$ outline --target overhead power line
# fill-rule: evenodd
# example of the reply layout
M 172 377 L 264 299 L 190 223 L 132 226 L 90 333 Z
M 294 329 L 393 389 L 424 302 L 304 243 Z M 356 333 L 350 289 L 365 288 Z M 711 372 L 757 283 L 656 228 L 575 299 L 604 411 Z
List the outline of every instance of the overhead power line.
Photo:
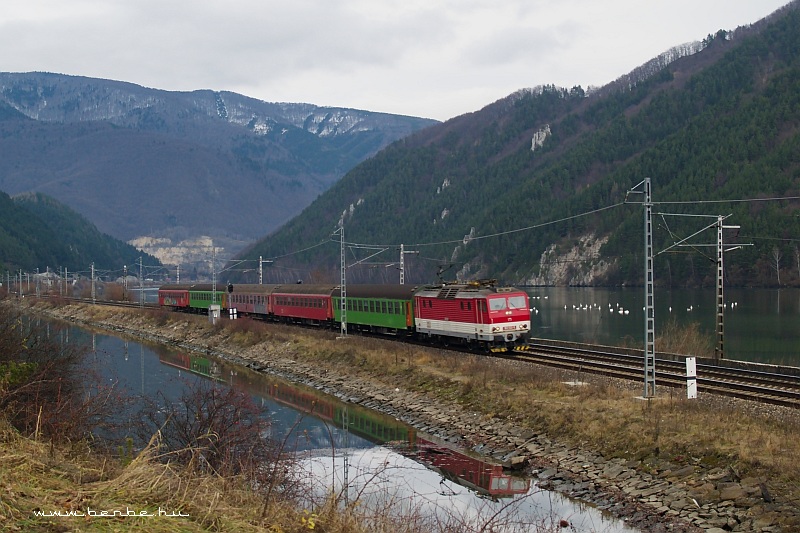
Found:
M 800 196 L 790 196 L 786 197 L 755 198 L 745 199 L 712 200 L 684 201 L 663 201 L 653 202 L 654 205 L 679 205 L 708 204 L 743 203 L 773 201 L 800 200 Z
M 420 247 L 462 243 L 466 241 L 480 240 L 508 235 L 541 228 L 577 219 L 619 207 L 626 204 L 626 202 L 620 202 L 615 204 L 573 215 L 524 227 L 479 236 L 441 241 L 410 244 L 403 244 L 408 247 Z M 679 201 L 664 201 L 652 202 L 653 205 L 691 205 L 737 203 L 745 203 L 775 201 L 800 200 L 800 196 L 717 200 Z M 283 258 L 302 253 L 331 242 L 331 238 L 303 249 L 271 257 L 272 260 Z M 396 248 L 401 244 L 377 244 L 346 242 L 346 246 L 353 247 Z

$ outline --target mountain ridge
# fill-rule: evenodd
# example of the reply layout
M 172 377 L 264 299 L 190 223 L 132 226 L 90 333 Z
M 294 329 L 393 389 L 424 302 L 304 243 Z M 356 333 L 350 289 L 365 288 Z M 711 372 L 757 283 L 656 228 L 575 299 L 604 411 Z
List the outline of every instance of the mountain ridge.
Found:
M 544 86 L 536 90 L 518 92 L 474 112 L 418 132 L 395 143 L 358 166 L 296 218 L 240 255 L 241 259 L 280 257 L 286 279 L 329 276 L 338 263 L 338 246 L 314 247 L 313 252 L 294 253 L 325 241 L 341 219 L 349 242 L 363 245 L 378 242 L 397 253 L 400 243 L 424 245 L 430 264 L 412 256 L 406 259 L 418 281 L 431 281 L 443 268 L 462 278 L 496 277 L 520 284 L 641 284 L 641 215 L 628 211 L 605 212 L 606 207 L 623 204 L 625 192 L 646 177 L 653 177 L 654 192 L 665 201 L 733 200 L 729 208 L 758 243 L 727 258 L 731 283 L 775 284 L 775 272 L 769 273 L 773 245 L 784 259 L 793 257 L 799 231 L 792 199 L 760 211 L 737 201 L 756 196 L 794 197 L 800 194 L 798 163 L 790 155 L 798 142 L 800 56 L 798 2 L 794 2 L 765 19 L 731 34 L 723 30 L 707 37 L 697 53 L 684 55 L 672 61 L 659 61 L 601 90 Z M 662 283 L 713 284 L 713 268 L 706 260 L 660 256 L 656 265 Z M 354 267 L 349 273 L 353 280 L 389 281 L 389 270 L 363 266 L 348 252 Z M 784 281 L 800 273 L 784 260 Z M 688 221 L 675 221 L 673 230 L 688 231 Z M 658 235 L 658 244 L 664 245 L 673 237 Z M 598 252 L 591 251 L 596 240 L 604 243 Z
M 105 233 L 127 241 L 141 237 L 164 238 L 176 241 L 209 237 L 220 244 L 218 252 L 221 257 L 278 227 L 339 179 L 350 168 L 394 140 L 437 121 L 367 111 L 289 103 L 270 103 L 225 91 L 172 92 L 146 88 L 130 83 L 48 73 L 0 73 L 0 189 L 13 195 L 25 192 L 44 192 L 86 216 Z

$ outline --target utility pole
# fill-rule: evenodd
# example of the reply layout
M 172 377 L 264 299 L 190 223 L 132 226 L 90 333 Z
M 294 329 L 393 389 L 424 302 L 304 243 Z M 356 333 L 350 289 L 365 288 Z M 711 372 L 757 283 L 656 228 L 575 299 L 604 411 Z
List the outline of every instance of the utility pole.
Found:
M 338 233 L 340 237 L 340 311 L 341 315 L 340 326 L 340 338 L 346 338 L 347 334 L 347 320 L 346 315 L 347 311 L 346 298 L 346 260 L 344 234 L 343 221 L 340 220 L 339 227 L 334 233 L 334 235 Z
M 216 304 L 216 267 L 215 252 L 215 248 L 212 244 L 212 299 L 211 301 L 212 305 Z
M 143 308 L 144 304 L 143 280 L 143 257 L 141 256 L 138 258 L 139 262 L 139 285 L 140 289 L 139 298 L 139 304 L 140 308 Z
M 263 284 L 263 264 L 266 263 L 272 263 L 275 261 L 271 260 L 263 260 L 262 256 L 259 256 L 259 285 Z
M 654 300 L 653 248 L 652 221 L 652 208 L 651 183 L 650 178 L 646 178 L 628 192 L 625 198 L 632 193 L 644 195 L 643 205 L 644 209 L 644 246 L 645 250 L 644 257 L 645 293 L 644 291 L 645 305 L 644 340 L 644 381 L 643 398 L 650 399 L 655 397 L 655 333 Z M 634 191 L 641 185 L 643 185 L 643 191 Z
M 418 254 L 418 251 L 404 251 L 404 244 L 400 244 L 400 285 L 404 285 L 404 272 L 405 268 L 404 263 L 404 254 L 409 253 Z
M 644 398 L 655 398 L 655 345 L 654 290 L 653 247 L 652 222 L 652 203 L 650 178 L 645 178 L 644 185 L 645 190 L 644 213 L 645 241 L 645 306 L 646 310 L 645 317 L 645 357 L 644 380 Z
M 710 254 L 702 254 L 716 264 L 716 342 L 714 360 L 718 363 L 724 356 L 724 310 L 725 306 L 724 297 L 724 252 L 738 249 L 744 246 L 752 246 L 752 244 L 744 244 L 730 245 L 726 248 L 723 241 L 723 229 L 737 229 L 741 226 L 723 226 L 723 221 L 732 215 L 721 216 L 661 213 L 662 217 L 666 215 L 688 217 L 714 218 L 715 221 L 689 236 L 676 242 L 661 252 L 663 253 L 675 247 L 690 247 L 696 249 L 703 247 L 715 247 L 716 255 L 713 259 Z M 715 244 L 685 244 L 691 239 L 712 227 L 716 228 L 717 235 Z
M 723 225 L 723 220 L 728 217 L 718 216 L 716 226 L 717 230 L 716 257 L 717 274 L 716 285 L 717 314 L 716 329 L 716 337 L 717 343 L 715 349 L 715 363 L 719 363 L 720 360 L 724 358 L 724 313 L 725 305 L 723 292 L 724 282 L 724 275 L 723 262 L 724 252 L 741 248 L 742 244 L 726 249 L 724 248 L 723 241 L 723 229 L 740 229 L 740 226 L 727 226 Z
M 94 263 L 91 263 L 91 291 L 92 303 L 95 304 L 96 302 L 96 295 L 95 276 L 95 272 Z
M 723 277 L 724 273 L 723 264 L 723 220 L 723 216 L 718 216 L 716 225 L 717 235 L 716 260 L 716 300 L 717 304 L 716 327 L 716 344 L 714 358 L 717 364 L 724 356 L 724 312 Z

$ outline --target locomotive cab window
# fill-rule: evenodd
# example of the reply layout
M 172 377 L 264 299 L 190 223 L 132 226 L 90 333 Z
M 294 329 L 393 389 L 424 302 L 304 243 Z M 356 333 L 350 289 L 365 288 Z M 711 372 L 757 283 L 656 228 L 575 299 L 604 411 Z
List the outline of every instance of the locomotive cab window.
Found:
M 508 304 L 510 309 L 523 309 L 526 307 L 525 300 L 525 296 L 512 296 L 508 298 Z
M 494 311 L 505 310 L 506 308 L 506 298 L 495 298 L 489 300 L 489 304 L 490 310 Z

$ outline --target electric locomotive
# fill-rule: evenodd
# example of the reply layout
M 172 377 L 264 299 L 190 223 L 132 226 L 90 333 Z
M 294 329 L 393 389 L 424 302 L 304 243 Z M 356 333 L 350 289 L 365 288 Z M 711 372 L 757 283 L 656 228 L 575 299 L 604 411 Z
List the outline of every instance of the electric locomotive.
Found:
M 453 283 L 424 287 L 416 291 L 414 298 L 415 326 L 417 334 L 446 342 L 459 342 L 469 346 L 496 352 L 526 348 L 530 329 L 530 313 L 527 294 L 521 290 L 509 287 L 496 287 L 496 280 L 480 280 L 478 281 Z

